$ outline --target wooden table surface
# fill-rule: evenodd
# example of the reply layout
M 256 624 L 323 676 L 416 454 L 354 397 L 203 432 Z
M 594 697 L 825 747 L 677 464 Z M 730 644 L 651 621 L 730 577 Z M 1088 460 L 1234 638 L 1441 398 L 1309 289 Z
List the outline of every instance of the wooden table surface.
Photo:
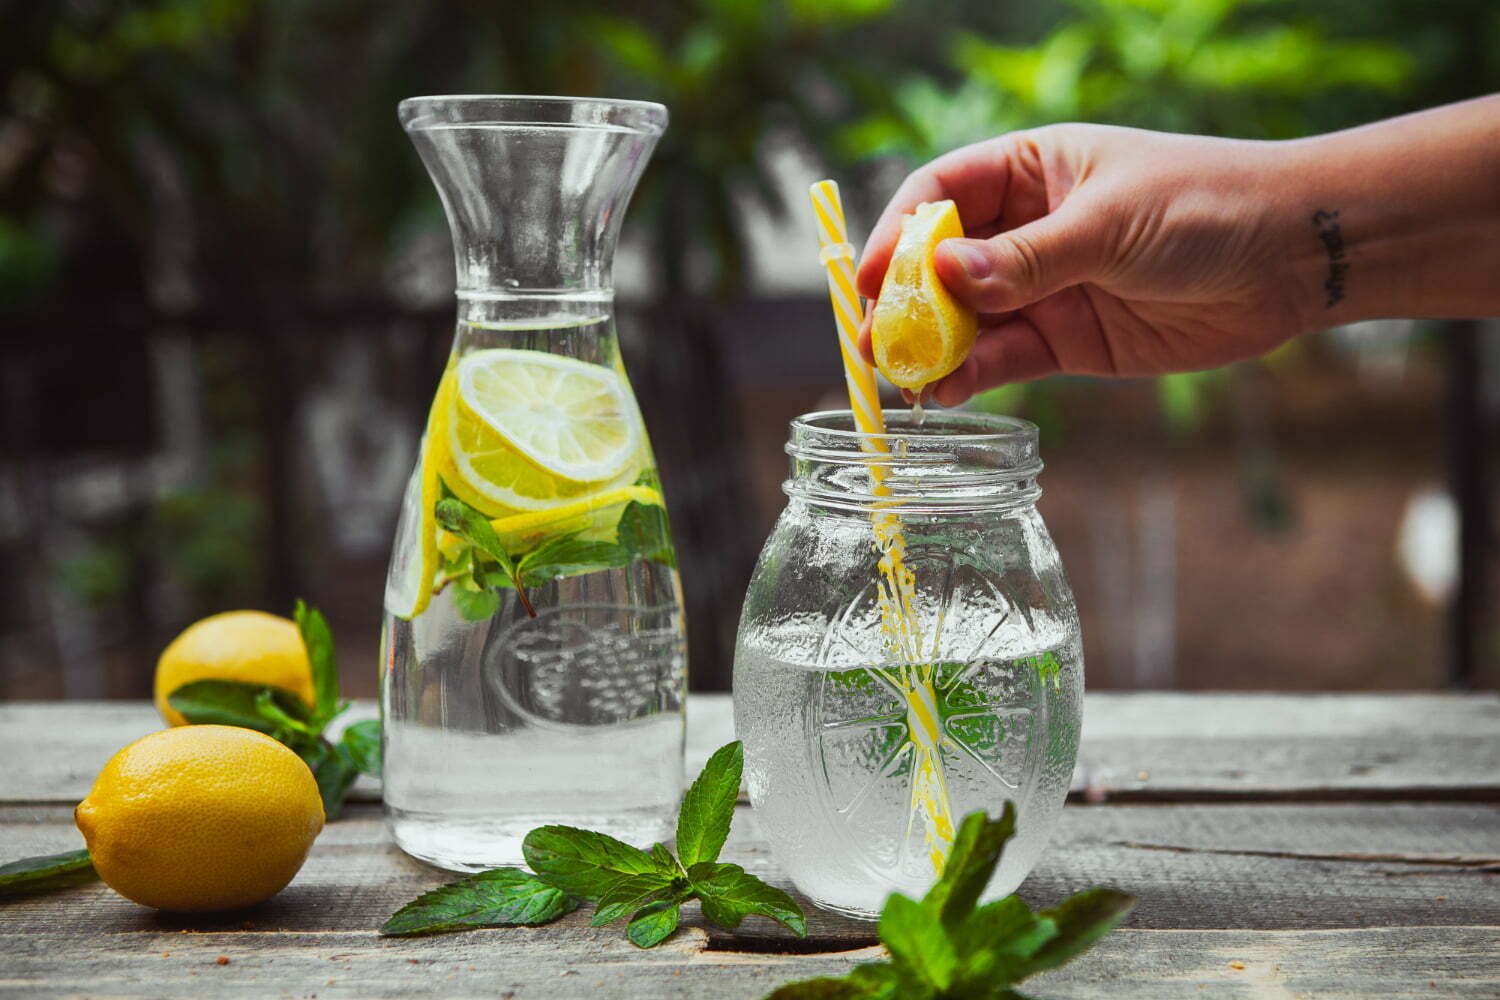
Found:
M 1173 1000 L 1177 998 L 1500 998 L 1500 695 L 1341 695 L 1100 694 L 1088 695 L 1081 760 L 1055 843 L 1020 892 L 1035 907 L 1093 885 L 1113 886 L 1141 897 L 1128 922 L 1082 960 L 1028 983 L 1028 994 L 1058 1000 Z M 683 929 L 665 945 L 642 953 L 623 940 L 621 927 L 589 928 L 587 908 L 546 927 L 488 930 L 411 940 L 381 939 L 374 930 L 398 905 L 454 877 L 407 858 L 389 843 L 372 783 L 361 785 L 344 818 L 327 826 L 293 885 L 265 905 L 227 917 L 181 917 L 140 908 L 98 884 L 0 906 L 0 994 L 30 997 L 528 997 L 755 998 L 794 978 L 837 973 L 878 954 L 872 926 L 809 909 L 809 938 L 799 941 L 757 917 L 731 935 L 687 914 Z M 111 753 L 160 725 L 146 702 L 0 704 L 0 862 L 82 846 L 70 813 Z M 695 696 L 690 703 L 690 773 L 731 734 L 730 708 L 724 696 Z M 724 857 L 789 889 L 757 833 L 753 813 L 742 804 Z

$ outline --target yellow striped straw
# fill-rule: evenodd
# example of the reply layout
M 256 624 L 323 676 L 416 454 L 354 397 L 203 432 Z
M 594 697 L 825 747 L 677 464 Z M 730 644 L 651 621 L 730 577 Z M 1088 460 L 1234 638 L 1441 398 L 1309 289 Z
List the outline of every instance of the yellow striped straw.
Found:
M 877 511 L 871 515 L 875 541 L 882 554 L 878 564 L 882 579 L 877 589 L 882 626 L 889 649 L 902 664 L 899 675 L 875 668 L 904 694 L 908 711 L 908 741 L 902 752 L 911 754 L 912 785 L 908 832 L 920 820 L 934 873 L 940 875 L 954 836 L 951 805 L 941 762 L 941 734 L 933 664 L 923 662 L 921 637 L 914 610 L 915 578 L 904 562 L 905 542 L 899 518 L 892 512 Z M 811 184 L 810 195 L 817 221 L 821 248 L 818 259 L 825 266 L 855 427 L 864 434 L 884 434 L 885 428 L 874 371 L 857 348 L 863 313 L 854 278 L 854 248 L 848 241 L 847 226 L 837 184 L 830 179 Z M 883 464 L 869 465 L 876 495 L 889 495 L 885 482 L 887 471 Z M 884 439 L 865 440 L 864 450 L 875 454 L 888 452 Z
M 874 370 L 858 350 L 859 331 L 863 321 L 863 309 L 855 286 L 854 269 L 855 249 L 848 241 L 846 222 L 837 184 L 834 180 L 822 180 L 812 185 L 809 191 L 817 220 L 821 247 L 819 257 L 826 269 L 829 291 L 836 322 L 847 385 L 856 428 L 866 434 L 883 434 L 885 429 Z M 878 448 L 883 449 L 883 442 L 871 442 Z

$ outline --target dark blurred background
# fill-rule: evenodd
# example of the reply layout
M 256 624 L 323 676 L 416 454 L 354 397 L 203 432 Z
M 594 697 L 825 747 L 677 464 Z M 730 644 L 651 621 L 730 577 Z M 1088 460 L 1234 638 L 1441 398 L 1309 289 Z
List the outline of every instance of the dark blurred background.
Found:
M 0 698 L 144 697 L 159 649 L 193 619 L 237 606 L 287 612 L 300 594 L 329 613 L 340 647 L 346 693 L 373 694 L 381 596 L 394 515 L 452 330 L 452 259 L 439 203 L 394 116 L 402 96 L 468 92 L 600 95 L 664 101 L 673 120 L 632 205 L 618 268 L 621 336 L 665 478 L 688 593 L 694 687 L 726 688 L 739 604 L 755 554 L 781 504 L 786 420 L 840 399 L 842 377 L 804 189 L 825 174 L 842 180 L 856 241 L 907 169 L 954 146 L 1018 127 L 1074 119 L 1266 139 L 1300 136 L 1500 89 L 1500 7 L 1491 0 L 1309 0 L 700 0 L 696 2 L 255 0 L 0 0 L 0 560 Z M 1491 433 L 1500 399 L 1500 340 L 1477 324 L 1390 321 L 1332 331 L 1230 370 L 1118 383 L 1063 378 L 991 392 L 973 405 L 1027 416 L 1043 427 L 1044 509 L 1082 605 L 1091 686 L 1354 689 L 1500 685 L 1492 571 Z

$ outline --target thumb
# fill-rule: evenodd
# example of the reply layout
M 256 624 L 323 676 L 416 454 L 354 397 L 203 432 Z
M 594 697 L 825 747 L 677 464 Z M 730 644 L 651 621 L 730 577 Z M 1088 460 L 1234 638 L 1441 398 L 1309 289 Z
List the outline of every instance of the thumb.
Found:
M 1019 309 L 1063 289 L 1090 279 L 1096 272 L 1103 257 L 1103 236 L 1097 227 L 1089 225 L 1086 213 L 1062 209 L 1034 221 L 985 240 L 952 238 L 939 243 L 934 259 L 937 272 L 944 285 L 962 302 L 981 313 L 1000 313 Z

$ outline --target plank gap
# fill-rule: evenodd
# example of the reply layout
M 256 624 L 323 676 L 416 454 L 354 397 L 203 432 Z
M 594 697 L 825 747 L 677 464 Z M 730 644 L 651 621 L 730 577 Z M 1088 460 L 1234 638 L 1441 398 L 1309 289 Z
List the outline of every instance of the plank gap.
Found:
M 1361 864 L 1382 863 L 1429 867 L 1453 868 L 1480 874 L 1500 872 L 1500 858 L 1480 857 L 1462 857 L 1447 855 L 1423 855 L 1384 853 L 1315 853 L 1279 850 L 1258 850 L 1210 848 L 1114 840 L 1113 845 L 1130 849 L 1187 854 L 1202 854 L 1226 856 L 1357 863 Z
M 877 945 L 879 941 L 872 923 L 869 935 L 823 935 L 798 938 L 790 936 L 762 935 L 752 933 L 724 933 L 715 928 L 711 930 L 705 953 L 739 953 L 770 956 L 781 955 L 810 955 L 848 952 Z
M 1491 804 L 1500 803 L 1500 788 L 1484 787 L 1450 787 L 1435 786 L 1392 789 L 1367 789 L 1345 788 L 1269 790 L 1190 790 L 1174 789 L 1157 792 L 1145 789 L 1104 791 L 1090 789 L 1070 792 L 1066 801 L 1071 805 L 1094 805 L 1255 804 L 1325 804 L 1470 803 Z

